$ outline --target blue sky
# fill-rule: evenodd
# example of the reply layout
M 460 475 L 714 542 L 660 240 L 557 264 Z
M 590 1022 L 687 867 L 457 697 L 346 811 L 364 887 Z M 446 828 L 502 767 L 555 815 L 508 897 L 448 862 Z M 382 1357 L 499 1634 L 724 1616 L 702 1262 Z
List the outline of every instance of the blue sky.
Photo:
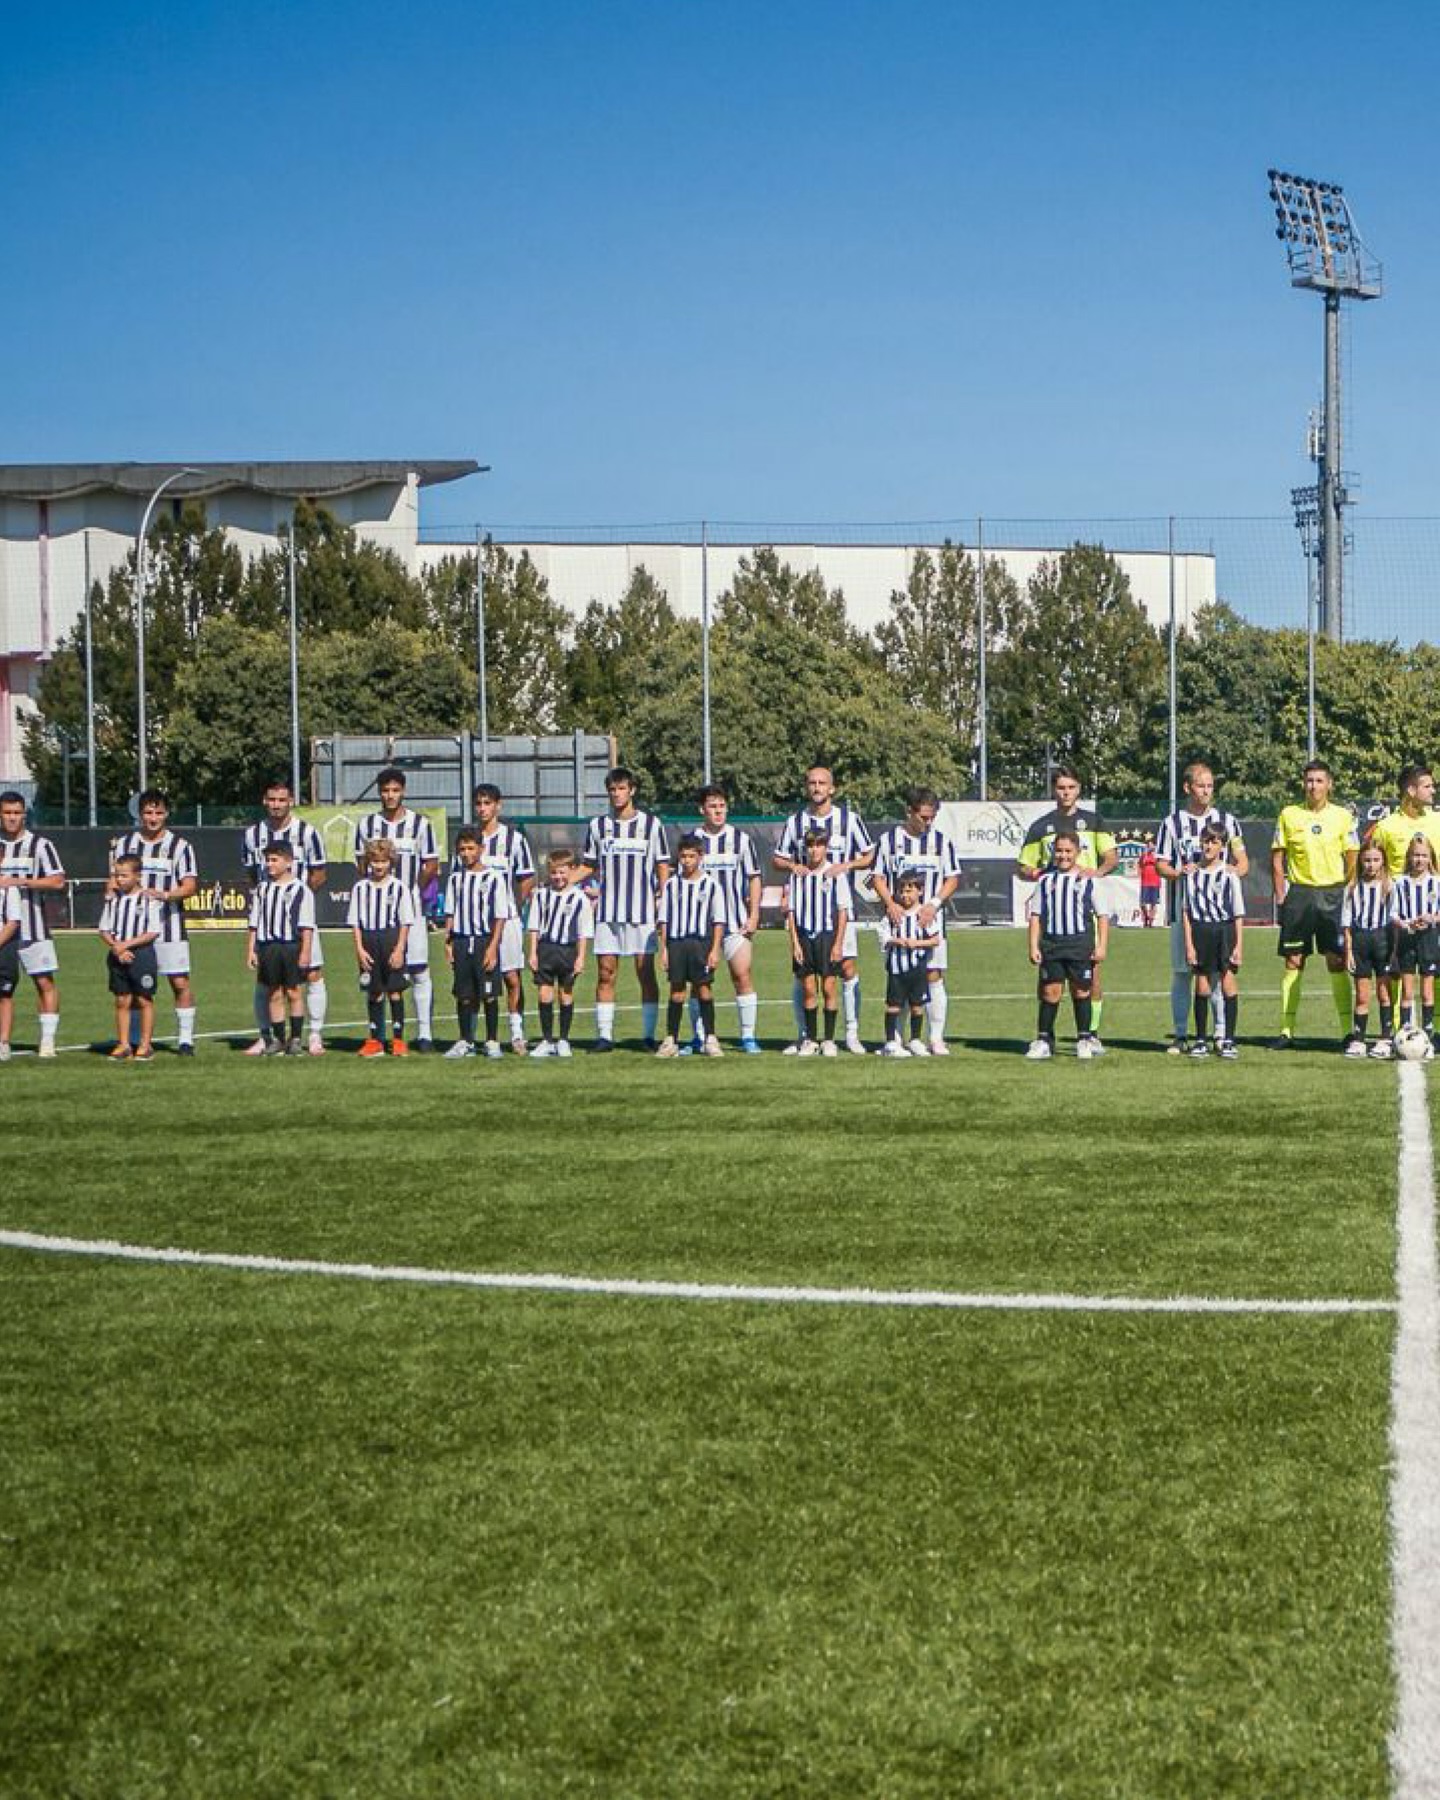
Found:
M 419 4 L 87 5 L 7 13 L 0 64 L 0 148 L 7 173 L 3 461 L 476 455 L 494 474 L 426 497 L 428 523 L 614 524 L 699 518 L 814 521 L 1284 513 L 1320 380 L 1320 302 L 1290 289 L 1265 190 L 1270 163 L 1344 182 L 1389 291 L 1351 317 L 1349 462 L 1361 472 L 1367 514 L 1437 514 L 1430 422 L 1440 384 L 1433 156 L 1440 24 L 1417 8 L 935 5 Z

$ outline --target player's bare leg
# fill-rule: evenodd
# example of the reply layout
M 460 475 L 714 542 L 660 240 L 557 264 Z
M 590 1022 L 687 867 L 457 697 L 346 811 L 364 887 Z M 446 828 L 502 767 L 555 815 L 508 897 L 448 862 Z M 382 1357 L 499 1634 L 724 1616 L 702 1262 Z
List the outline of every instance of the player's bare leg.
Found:
M 727 961 L 735 994 L 741 1049 L 750 1054 L 758 1053 L 760 1048 L 757 1035 L 758 1013 L 758 999 L 752 977 L 753 948 L 750 939 L 746 936 Z
M 612 954 L 596 954 L 597 979 L 596 992 L 596 1050 L 613 1050 L 616 984 L 619 957 Z
M 523 982 L 520 970 L 504 970 L 502 976 L 506 998 L 507 1016 L 512 1049 L 518 1054 L 525 1054 Z

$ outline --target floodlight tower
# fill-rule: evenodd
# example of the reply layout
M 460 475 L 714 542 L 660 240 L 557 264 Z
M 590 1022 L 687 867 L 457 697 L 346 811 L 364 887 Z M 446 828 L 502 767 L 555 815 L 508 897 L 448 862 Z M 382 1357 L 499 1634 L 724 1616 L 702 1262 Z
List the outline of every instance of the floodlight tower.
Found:
M 1293 286 L 1319 292 L 1324 298 L 1324 415 L 1313 457 L 1318 466 L 1318 518 L 1316 528 L 1316 556 L 1319 564 L 1318 623 L 1321 634 L 1344 638 L 1344 512 L 1350 501 L 1341 466 L 1341 406 L 1342 376 L 1339 327 L 1341 299 L 1372 300 L 1382 296 L 1382 270 L 1363 245 L 1341 187 L 1272 169 L 1267 173 L 1278 222 L 1276 236 L 1285 244 Z

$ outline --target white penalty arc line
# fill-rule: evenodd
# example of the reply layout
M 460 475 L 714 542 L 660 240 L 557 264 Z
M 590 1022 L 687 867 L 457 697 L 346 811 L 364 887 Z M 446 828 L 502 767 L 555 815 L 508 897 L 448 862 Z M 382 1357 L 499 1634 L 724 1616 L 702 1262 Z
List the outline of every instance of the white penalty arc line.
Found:
M 412 1285 L 669 1300 L 880 1308 L 1034 1312 L 1328 1316 L 1394 1312 L 1394 1302 L 1380 1299 L 1283 1299 L 1192 1296 L 1093 1296 L 1035 1293 L 972 1293 L 944 1290 L 896 1290 L 691 1282 L 536 1273 L 465 1271 L 212 1252 L 56 1236 L 17 1230 L 0 1230 L 0 1246 L 44 1253 L 270 1274 L 301 1275 Z
M 1426 1078 L 1421 1064 L 1399 1066 L 1400 1113 L 1396 1272 L 1398 1311 L 1392 1375 L 1392 1629 L 1397 1691 L 1391 1757 L 1396 1800 L 1415 1800 L 1440 1795 L 1440 1272 L 1437 1268 L 1435 1194 Z

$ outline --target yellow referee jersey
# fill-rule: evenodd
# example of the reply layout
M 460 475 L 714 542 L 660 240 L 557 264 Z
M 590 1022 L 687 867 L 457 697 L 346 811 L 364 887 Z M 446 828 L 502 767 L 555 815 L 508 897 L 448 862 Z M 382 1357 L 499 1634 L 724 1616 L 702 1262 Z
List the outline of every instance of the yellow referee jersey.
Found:
M 1402 873 L 1409 844 L 1416 835 L 1423 835 L 1431 844 L 1433 861 L 1440 868 L 1440 811 L 1431 809 L 1414 818 L 1397 809 L 1375 824 L 1365 841 L 1378 845 L 1384 853 L 1388 869 L 1392 877 Z
M 1347 808 L 1330 802 L 1317 812 L 1302 804 L 1285 806 L 1278 818 L 1271 849 L 1284 851 L 1286 878 L 1290 884 L 1308 887 L 1336 887 L 1346 882 L 1346 853 L 1358 847 L 1358 835 L 1355 818 Z

